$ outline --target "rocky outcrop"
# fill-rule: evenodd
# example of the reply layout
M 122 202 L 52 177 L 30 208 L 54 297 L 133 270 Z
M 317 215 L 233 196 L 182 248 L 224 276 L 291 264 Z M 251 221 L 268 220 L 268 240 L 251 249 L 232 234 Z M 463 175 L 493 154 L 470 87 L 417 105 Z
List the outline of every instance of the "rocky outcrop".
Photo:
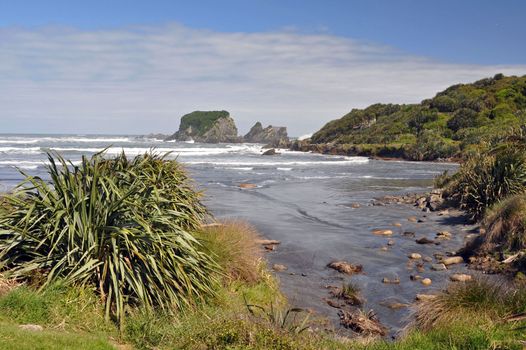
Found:
M 179 129 L 176 133 L 164 140 L 167 141 L 175 140 L 179 141 L 192 141 L 207 143 L 220 143 L 241 142 L 234 120 L 230 116 L 229 112 L 225 111 L 195 111 L 182 117 Z
M 261 122 L 257 122 L 243 138 L 244 142 L 251 143 L 261 143 L 269 145 L 271 147 L 284 148 L 290 146 L 290 140 L 289 140 L 286 127 L 278 127 L 270 125 L 263 129 Z

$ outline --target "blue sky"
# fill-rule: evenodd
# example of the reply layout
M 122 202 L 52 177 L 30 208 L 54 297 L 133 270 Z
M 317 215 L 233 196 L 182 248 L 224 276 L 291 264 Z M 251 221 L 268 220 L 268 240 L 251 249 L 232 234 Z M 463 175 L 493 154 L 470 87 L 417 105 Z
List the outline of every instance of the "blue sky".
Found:
M 229 109 L 244 132 L 256 119 L 266 123 L 287 125 L 293 135 L 310 132 L 351 109 L 376 102 L 417 102 L 454 83 L 476 80 L 501 71 L 507 74 L 525 74 L 526 1 L 514 0 L 490 1 L 486 0 L 442 1 L 413 0 L 369 1 L 185 1 L 25 1 L 0 1 L 0 101 L 5 132 L 122 132 L 129 133 L 170 132 L 177 127 L 179 115 L 195 109 Z

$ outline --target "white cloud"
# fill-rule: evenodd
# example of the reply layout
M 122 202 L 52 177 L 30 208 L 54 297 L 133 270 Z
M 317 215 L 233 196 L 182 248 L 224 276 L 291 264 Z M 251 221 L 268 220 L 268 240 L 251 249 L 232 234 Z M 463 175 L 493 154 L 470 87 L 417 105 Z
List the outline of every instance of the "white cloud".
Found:
M 257 119 L 266 124 L 287 125 L 291 135 L 299 135 L 319 129 L 324 123 L 347 112 L 352 108 L 361 107 L 377 102 L 413 103 L 432 96 L 438 91 L 454 83 L 474 81 L 498 73 L 522 75 L 526 73 L 526 66 L 493 66 L 444 63 L 427 58 L 408 55 L 388 47 L 325 34 L 303 34 L 292 31 L 261 33 L 226 33 L 198 30 L 173 24 L 155 27 L 134 27 L 106 30 L 88 31 L 59 27 L 43 27 L 32 29 L 8 27 L 0 30 L 0 118 L 4 132 L 138 133 L 160 132 L 171 133 L 177 128 L 180 116 L 193 110 L 225 109 L 230 111 L 242 131 L 246 131 Z

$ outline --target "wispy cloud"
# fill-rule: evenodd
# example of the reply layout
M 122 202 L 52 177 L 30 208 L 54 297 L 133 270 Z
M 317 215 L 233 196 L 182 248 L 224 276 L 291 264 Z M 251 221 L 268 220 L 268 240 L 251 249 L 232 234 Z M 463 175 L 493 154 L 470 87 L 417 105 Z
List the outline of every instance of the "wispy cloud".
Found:
M 447 63 L 403 53 L 393 48 L 325 34 L 303 34 L 292 31 L 261 33 L 225 33 L 194 29 L 174 24 L 155 27 L 133 27 L 108 30 L 88 31 L 59 27 L 42 27 L 34 29 L 9 27 L 0 29 L 0 116 L 3 131 L 26 132 L 82 132 L 127 133 L 172 132 L 177 128 L 180 115 L 196 109 L 228 109 L 244 132 L 257 120 L 276 125 L 288 125 L 291 134 L 297 135 L 316 130 L 329 120 L 337 117 L 356 107 L 363 107 L 374 102 L 417 102 L 454 83 L 472 81 L 501 72 L 505 74 L 526 74 L 526 66 L 490 66 Z

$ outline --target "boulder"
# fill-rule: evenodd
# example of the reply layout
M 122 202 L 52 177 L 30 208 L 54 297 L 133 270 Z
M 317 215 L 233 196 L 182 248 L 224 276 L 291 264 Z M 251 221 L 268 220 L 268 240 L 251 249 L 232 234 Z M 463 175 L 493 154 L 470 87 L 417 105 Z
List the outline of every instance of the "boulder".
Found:
M 276 155 L 278 154 L 274 148 L 270 148 L 272 149 L 269 149 L 262 153 L 262 155 L 267 156 Z

